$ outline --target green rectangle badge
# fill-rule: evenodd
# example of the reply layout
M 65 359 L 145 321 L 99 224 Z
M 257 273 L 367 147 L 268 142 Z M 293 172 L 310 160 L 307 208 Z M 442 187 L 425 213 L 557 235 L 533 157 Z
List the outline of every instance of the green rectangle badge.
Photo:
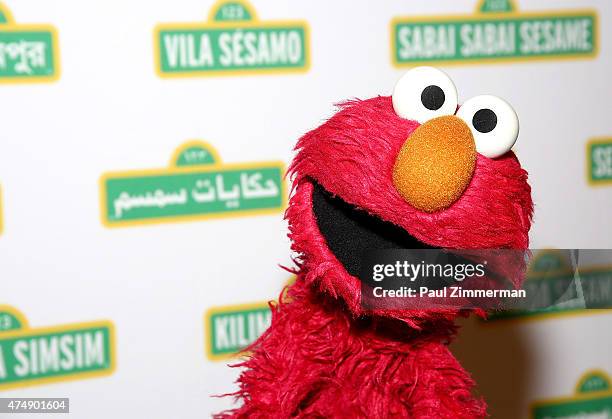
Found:
M 19 24 L 14 21 L 12 14 L 6 6 L 0 3 L 0 83 L 22 83 L 55 81 L 59 76 L 59 51 L 57 31 L 54 26 L 46 24 Z
M 217 1 L 211 10 L 207 21 L 187 23 L 160 23 L 154 29 L 154 48 L 156 72 L 161 77 L 182 77 L 234 75 L 269 73 L 285 73 L 304 72 L 308 70 L 310 53 L 309 30 L 307 22 L 300 20 L 260 20 L 254 8 L 248 2 L 241 0 Z
M 110 176 L 105 179 L 106 201 L 105 209 L 106 219 L 109 224 L 138 220 L 151 220 L 177 217 L 200 216 L 200 217 L 226 215 L 238 212 L 241 213 L 280 208 L 283 202 L 281 191 L 282 169 L 277 166 L 259 166 L 255 168 L 247 167 L 224 168 L 220 170 L 182 169 L 173 173 L 145 174 L 126 177 L 116 177 Z
M 612 138 L 602 138 L 593 140 L 587 143 L 587 179 L 591 185 L 612 184 Z
M 300 69 L 306 66 L 306 47 L 305 28 L 296 26 L 268 26 L 266 27 L 220 28 L 160 28 L 158 43 L 160 47 L 160 70 L 162 74 L 177 73 L 195 73 L 232 71 Z
M 113 373 L 116 364 L 115 349 L 114 326 L 110 321 L 99 321 L 34 328 L 30 327 L 24 315 L 13 307 L 0 304 L 0 390 L 15 388 L 109 375 Z
M 547 60 L 593 57 L 598 52 L 598 21 L 596 12 L 589 10 L 564 11 L 528 12 L 482 13 L 478 12 L 473 15 L 444 16 L 402 17 L 393 19 L 391 23 L 391 51 L 393 63 L 398 66 L 422 64 L 453 64 L 504 61 Z
M 43 31 L 39 30 L 23 31 L 25 30 L 10 30 L 0 27 L 0 79 L 9 79 L 22 78 L 28 79 L 37 78 L 53 78 L 56 72 L 54 52 L 53 33 L 47 30 Z
M 217 152 L 210 144 L 199 141 L 189 141 L 178 148 L 173 157 L 171 167 L 160 169 L 111 172 L 102 175 L 100 185 L 102 221 L 107 227 L 212 218 L 265 214 L 281 212 L 285 206 L 284 163 L 275 161 L 225 164 L 221 162 Z
M 205 316 L 207 343 L 207 355 L 210 360 L 222 359 L 234 356 L 254 342 L 267 330 L 271 323 L 272 314 L 268 303 L 258 303 L 245 305 L 218 307 L 214 307 L 208 310 Z

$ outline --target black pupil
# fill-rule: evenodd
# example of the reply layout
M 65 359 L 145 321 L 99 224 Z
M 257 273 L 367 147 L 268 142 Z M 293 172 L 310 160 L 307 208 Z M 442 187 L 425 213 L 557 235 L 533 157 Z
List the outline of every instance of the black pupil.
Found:
M 430 85 L 425 88 L 422 92 L 421 97 L 421 101 L 424 106 L 428 109 L 434 111 L 440 109 L 443 105 L 445 101 L 445 95 L 443 90 L 438 86 L 434 85 Z
M 497 123 L 497 117 L 495 113 L 490 109 L 481 109 L 476 112 L 473 117 L 472 122 L 473 125 L 476 130 L 482 133 L 487 133 L 492 131 L 496 127 Z

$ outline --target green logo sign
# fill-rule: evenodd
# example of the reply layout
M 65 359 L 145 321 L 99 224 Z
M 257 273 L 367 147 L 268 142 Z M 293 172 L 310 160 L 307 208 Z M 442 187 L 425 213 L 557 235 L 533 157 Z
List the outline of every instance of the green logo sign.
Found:
M 591 140 L 587 145 L 587 177 L 591 185 L 599 185 L 612 183 L 612 138 Z
M 39 81 L 53 81 L 59 77 L 59 61 L 57 35 L 56 29 L 50 25 L 27 25 L 15 23 L 8 8 L 0 3 L 0 83 L 30 82 Z
M 612 391 L 609 377 L 604 371 L 588 371 L 578 383 L 575 396 L 542 401 L 537 402 L 532 405 L 532 418 L 537 419 L 586 418 L 608 418 L 612 416 Z
M 490 62 L 503 60 L 510 61 L 540 59 L 555 59 L 592 57 L 597 54 L 598 42 L 598 24 L 596 12 L 591 10 L 536 13 L 528 13 L 518 12 L 516 6 L 508 0 L 485 0 L 480 3 L 474 15 L 454 16 L 399 17 L 391 21 L 391 51 L 393 63 L 398 66 L 409 66 L 425 64 L 453 64 Z
M 527 295 L 538 296 L 538 299 L 530 299 L 528 303 L 534 307 L 524 307 L 493 313 L 489 316 L 490 320 L 517 318 L 531 318 L 535 317 L 583 312 L 586 308 L 605 309 L 612 305 L 612 266 L 600 266 L 579 269 L 580 287 L 575 284 L 575 271 L 559 251 L 551 250 L 545 250 L 536 255 L 532 261 L 523 287 L 526 291 Z
M 101 206 L 103 224 L 110 227 L 138 224 L 179 221 L 216 217 L 239 216 L 275 213 L 282 211 L 285 205 L 284 166 L 282 162 L 262 162 L 243 164 L 223 164 L 212 146 L 204 142 L 192 141 L 181 146 L 174 155 L 170 168 L 166 169 L 105 173 L 101 179 Z
M 477 9 L 481 12 L 485 13 L 498 12 L 512 12 L 516 10 L 516 8 L 512 0 L 481 0 L 481 1 Z
M 245 0 L 220 1 L 212 8 L 207 22 L 200 23 L 160 24 L 155 27 L 154 36 L 157 74 L 162 77 L 209 76 L 219 75 L 269 72 L 300 72 L 307 71 L 309 64 L 309 34 L 307 22 L 301 21 L 259 21 L 254 10 Z
M 216 359 L 230 357 L 235 355 L 255 341 L 271 325 L 271 312 L 267 303 L 250 305 L 221 307 L 216 307 L 210 310 L 206 313 L 205 320 L 207 332 L 207 354 L 210 359 Z
M 0 390 L 37 384 L 78 379 L 111 374 L 114 370 L 114 329 L 112 323 L 105 321 L 75 324 L 43 328 L 30 328 L 25 318 L 20 312 L 9 306 L 0 306 Z

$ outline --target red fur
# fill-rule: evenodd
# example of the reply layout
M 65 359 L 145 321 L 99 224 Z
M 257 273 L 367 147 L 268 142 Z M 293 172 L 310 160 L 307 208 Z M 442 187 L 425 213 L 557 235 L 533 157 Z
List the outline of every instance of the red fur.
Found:
M 295 285 L 288 290 L 289 301 L 272 308 L 272 326 L 252 347 L 253 357 L 235 366 L 247 368 L 240 377 L 240 390 L 234 395 L 244 400 L 241 408 L 218 416 L 230 416 L 240 418 L 278 418 L 301 417 L 336 418 L 380 418 L 403 417 L 435 418 L 439 417 L 458 418 L 481 417 L 485 415 L 485 406 L 482 400 L 473 398 L 470 393 L 473 383 L 449 351 L 446 344 L 456 329 L 451 322 L 441 322 L 423 332 L 415 331 L 403 323 L 383 318 L 366 318 L 354 320 L 341 304 L 325 295 L 314 291 L 299 277 Z
M 235 395 L 243 401 L 242 407 L 223 415 L 242 417 L 449 417 L 481 417 L 486 414 L 484 401 L 471 396 L 472 381 L 447 349 L 447 345 L 455 330 L 453 320 L 463 312 L 456 310 L 390 310 L 364 313 L 360 306 L 360 284 L 358 279 L 349 275 L 329 249 L 317 226 L 312 207 L 313 178 L 330 192 L 350 203 L 403 228 L 423 242 L 440 247 L 469 249 L 490 248 L 527 248 L 533 206 L 526 174 L 511 151 L 496 160 L 478 155 L 474 177 L 464 193 L 450 208 L 434 213 L 425 213 L 412 208 L 396 191 L 390 178 L 398 150 L 420 124 L 397 117 L 393 110 L 390 97 L 377 97 L 363 101 L 351 101 L 341 105 L 340 111 L 323 125 L 303 136 L 297 144 L 298 153 L 290 169 L 294 179 L 294 193 L 285 217 L 289 220 L 292 248 L 298 255 L 299 272 L 297 282 L 289 291 L 290 300 L 273 308 L 272 327 L 251 347 L 252 357 L 239 366 L 247 367 L 239 379 L 240 389 Z

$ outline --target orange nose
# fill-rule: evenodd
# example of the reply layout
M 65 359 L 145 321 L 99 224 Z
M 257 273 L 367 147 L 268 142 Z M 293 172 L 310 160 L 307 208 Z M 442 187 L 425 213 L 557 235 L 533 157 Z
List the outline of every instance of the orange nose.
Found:
M 475 143 L 469 127 L 460 119 L 454 116 L 443 116 L 431 120 L 418 127 L 405 142 L 397 156 L 393 172 L 393 182 L 400 195 L 415 208 L 428 212 L 434 212 L 447 208 L 460 197 L 470 182 L 474 171 L 476 159 Z

